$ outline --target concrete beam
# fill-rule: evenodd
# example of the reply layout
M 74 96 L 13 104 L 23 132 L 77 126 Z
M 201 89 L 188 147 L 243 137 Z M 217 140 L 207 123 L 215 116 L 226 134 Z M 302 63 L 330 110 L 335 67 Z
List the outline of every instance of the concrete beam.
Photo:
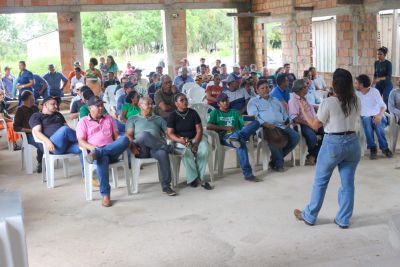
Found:
M 176 10 L 181 9 L 232 9 L 237 8 L 250 10 L 252 6 L 248 3 L 238 2 L 220 3 L 216 2 L 212 3 L 177 3 L 155 4 L 151 3 L 143 4 L 119 4 L 87 5 L 63 5 L 41 6 L 34 6 L 12 7 L 3 7 L 0 9 L 0 13 L 30 13 L 53 12 L 84 12 L 117 11 L 146 10 L 159 10 L 172 9 Z

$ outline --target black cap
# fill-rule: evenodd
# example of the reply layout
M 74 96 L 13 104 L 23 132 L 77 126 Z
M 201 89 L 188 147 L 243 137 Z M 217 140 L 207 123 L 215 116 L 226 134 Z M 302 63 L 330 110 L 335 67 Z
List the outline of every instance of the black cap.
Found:
M 146 76 L 150 78 L 154 76 L 153 75 L 157 72 L 152 71 Z
M 124 89 L 133 88 L 134 88 L 135 84 L 129 81 L 124 84 Z
M 97 105 L 105 103 L 100 97 L 96 96 L 92 96 L 88 101 L 88 106 Z
M 218 103 L 225 100 L 229 99 L 228 95 L 224 94 L 226 93 L 222 93 L 218 95 L 217 99 L 217 103 Z
M 52 100 L 56 100 L 58 105 L 59 103 L 60 105 L 61 99 L 61 98 L 57 96 L 48 96 L 50 97 L 46 97 L 42 102 L 42 104 L 44 104 L 49 101 Z

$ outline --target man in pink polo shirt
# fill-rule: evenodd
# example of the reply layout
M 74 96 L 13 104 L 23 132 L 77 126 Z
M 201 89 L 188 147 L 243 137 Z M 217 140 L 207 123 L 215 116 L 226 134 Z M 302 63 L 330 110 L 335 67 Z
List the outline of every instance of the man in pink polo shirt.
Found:
M 315 118 L 316 116 L 315 110 L 313 105 L 305 98 L 308 92 L 306 81 L 303 79 L 301 79 L 294 81 L 292 89 L 293 95 L 289 101 L 288 107 L 290 119 L 295 123 L 300 125 L 301 132 L 306 141 L 308 149 L 308 154 L 306 158 L 306 165 L 314 165 L 316 161 L 320 147 L 322 143 L 322 138 L 324 134 L 324 130 L 323 127 L 318 128 L 314 128 L 309 125 L 306 121 L 301 111 L 301 105 L 303 105 L 305 110 L 311 117 Z
M 94 96 L 89 99 L 88 104 L 90 112 L 88 116 L 83 117 L 79 122 L 76 128 L 77 137 L 80 147 L 84 148 L 90 151 L 85 160 L 91 164 L 93 163 L 97 165 L 97 174 L 100 184 L 100 192 L 103 198 L 102 201 L 102 205 L 106 207 L 111 207 L 109 177 L 109 164 L 118 161 L 119 156 L 126 150 L 129 145 L 129 139 L 125 136 L 120 136 L 115 120 L 109 115 L 103 115 L 104 103 L 99 97 Z

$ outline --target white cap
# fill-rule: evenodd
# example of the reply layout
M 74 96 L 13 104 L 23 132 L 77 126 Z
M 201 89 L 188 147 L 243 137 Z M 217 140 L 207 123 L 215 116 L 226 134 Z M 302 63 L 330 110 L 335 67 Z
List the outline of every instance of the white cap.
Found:
M 77 83 L 76 83 L 74 91 L 75 90 L 76 92 L 76 90 L 81 88 L 85 85 L 83 83 L 79 82 Z
M 233 68 L 241 68 L 239 64 L 237 63 L 233 65 Z

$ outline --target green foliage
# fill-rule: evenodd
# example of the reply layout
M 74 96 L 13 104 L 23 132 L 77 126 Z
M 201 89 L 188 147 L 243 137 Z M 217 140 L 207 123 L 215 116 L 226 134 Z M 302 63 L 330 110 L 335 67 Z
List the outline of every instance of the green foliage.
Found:
M 267 34 L 268 44 L 269 48 L 276 49 L 280 49 L 282 45 L 281 36 L 281 24 L 277 23 L 268 23 L 267 26 Z
M 218 49 L 217 45 L 218 43 L 231 40 L 232 23 L 230 18 L 226 16 L 227 10 L 186 10 L 186 18 L 188 50 L 191 52 L 196 52 L 201 49 L 208 50 L 208 51 L 212 49 L 214 50 Z

